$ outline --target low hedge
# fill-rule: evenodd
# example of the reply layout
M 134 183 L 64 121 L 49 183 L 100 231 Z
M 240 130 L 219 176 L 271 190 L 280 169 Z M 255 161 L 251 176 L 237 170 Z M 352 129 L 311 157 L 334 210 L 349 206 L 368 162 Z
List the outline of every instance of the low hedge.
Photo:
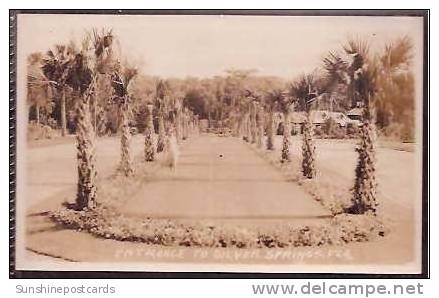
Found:
M 50 218 L 59 225 L 79 231 L 86 231 L 98 237 L 123 241 L 130 241 L 169 246 L 220 247 L 253 248 L 272 247 L 287 247 L 337 245 L 353 242 L 361 242 L 384 236 L 387 232 L 382 224 L 376 217 L 367 215 L 354 215 L 340 214 L 330 219 L 325 223 L 299 227 L 288 224 L 270 227 L 249 227 L 236 226 L 232 227 L 208 224 L 198 221 L 188 224 L 176 220 L 132 217 L 127 217 L 110 207 L 106 207 L 102 205 L 90 210 L 77 211 L 70 209 L 63 209 L 49 213 Z

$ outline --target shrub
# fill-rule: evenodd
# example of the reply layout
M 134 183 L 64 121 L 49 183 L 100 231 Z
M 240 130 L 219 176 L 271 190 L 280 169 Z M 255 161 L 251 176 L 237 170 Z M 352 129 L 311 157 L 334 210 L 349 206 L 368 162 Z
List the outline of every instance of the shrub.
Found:
M 276 132 L 277 135 L 283 135 L 284 129 L 284 125 L 281 121 L 277 127 Z
M 214 226 L 200 222 L 194 222 L 190 224 L 167 219 L 159 219 L 131 217 L 127 217 L 117 212 L 115 208 L 111 208 L 100 205 L 93 209 L 78 211 L 67 209 L 58 210 L 49 214 L 50 218 L 59 225 L 80 231 L 86 231 L 101 238 L 169 246 L 220 247 L 252 248 L 262 248 L 310 246 L 318 246 L 367 241 L 388 234 L 383 224 L 375 217 L 364 215 L 352 215 L 342 214 L 334 217 L 324 224 L 314 225 L 307 225 L 300 227 L 292 227 L 288 225 L 258 228 L 251 228 L 236 226 Z
M 55 137 L 55 132 L 50 126 L 41 124 L 38 124 L 33 121 L 31 121 L 28 125 L 28 132 L 27 136 L 29 140 L 30 140 L 51 139 Z
M 67 209 L 61 209 L 49 213 L 49 217 L 60 226 L 86 232 L 102 238 L 171 246 L 224 247 L 249 248 L 314 246 L 337 245 L 346 243 L 367 241 L 387 235 L 389 231 L 378 217 L 367 214 L 358 215 L 350 214 L 342 214 L 350 204 L 350 195 L 349 191 L 317 179 L 302 179 L 299 173 L 293 179 L 297 182 L 321 204 L 332 211 L 334 215 L 331 219 L 315 225 L 294 226 L 289 225 L 252 227 L 213 225 L 211 222 L 195 221 L 189 223 L 176 220 L 135 217 L 128 217 L 117 211 L 127 198 L 132 196 L 131 192 L 140 187 L 144 180 L 129 179 L 124 177 L 112 181 L 111 188 L 105 187 L 101 196 L 100 205 L 90 210 L 78 211 Z M 299 170 L 300 166 L 298 162 L 293 160 L 290 167 L 285 168 L 289 173 L 294 172 L 292 168 Z M 272 157 L 272 162 L 279 166 L 277 155 L 263 151 L 268 156 Z M 348 197 L 344 198 L 346 193 Z
M 321 126 L 316 126 L 313 131 L 314 135 L 318 138 L 325 138 L 326 136 L 324 131 Z
M 347 123 L 346 130 L 347 135 L 350 137 L 358 137 L 360 130 L 358 125 L 354 123 Z
M 394 122 L 391 122 L 387 127 L 383 128 L 381 132 L 387 137 L 393 140 L 395 140 L 405 142 L 413 142 L 414 140 L 414 130 L 411 126 L 398 123 Z
M 324 133 L 330 136 L 334 135 L 335 131 L 333 131 L 339 127 L 339 125 L 332 117 L 328 117 L 325 121 L 323 125 L 323 129 Z
M 296 125 L 293 124 L 291 127 L 291 135 L 294 136 L 298 134 L 299 133 Z
M 148 116 L 148 111 L 147 107 L 142 105 L 135 111 L 134 116 L 135 125 L 137 129 L 138 132 L 142 134 L 144 133 L 147 126 Z
M 346 129 L 337 125 L 332 131 L 332 133 L 330 137 L 336 139 L 342 139 L 346 138 Z

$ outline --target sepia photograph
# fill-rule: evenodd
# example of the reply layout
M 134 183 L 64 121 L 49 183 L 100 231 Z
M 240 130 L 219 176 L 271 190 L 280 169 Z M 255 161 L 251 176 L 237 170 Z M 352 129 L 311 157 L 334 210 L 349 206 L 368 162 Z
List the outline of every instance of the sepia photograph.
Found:
M 425 274 L 428 239 L 427 123 L 428 115 L 426 11 L 387 12 L 383 11 L 124 11 L 23 11 L 12 12 L 15 59 L 15 163 L 11 209 L 14 227 L 12 257 L 14 271 L 63 272 L 153 272 L 335 274 Z

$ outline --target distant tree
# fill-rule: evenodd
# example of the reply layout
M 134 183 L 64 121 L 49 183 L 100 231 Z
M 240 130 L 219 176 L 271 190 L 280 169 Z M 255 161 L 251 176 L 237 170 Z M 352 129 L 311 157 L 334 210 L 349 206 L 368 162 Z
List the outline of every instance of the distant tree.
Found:
M 323 67 L 325 71 L 324 77 L 323 88 L 326 92 L 327 96 L 321 97 L 320 98 L 328 100 L 327 105 L 329 105 L 329 110 L 333 111 L 336 105 L 337 110 L 344 111 L 348 110 L 352 107 L 352 103 L 347 93 L 349 82 L 349 77 L 347 73 L 348 68 L 348 64 L 340 53 L 336 52 L 329 52 L 323 60 Z M 328 107 L 326 105 L 326 110 Z
M 388 43 L 385 48 L 383 53 L 377 58 L 382 71 L 377 74 L 377 85 L 376 104 L 375 104 L 377 116 L 376 123 L 377 127 L 387 134 L 396 133 L 399 138 L 404 141 L 414 141 L 414 120 L 415 100 L 414 75 L 411 66 L 413 55 L 413 45 L 411 40 L 407 37 L 403 37 Z M 389 129 L 398 125 L 402 128 L 398 131 L 393 131 Z
M 70 44 L 67 46 L 58 44 L 53 49 L 49 50 L 43 58 L 42 72 L 47 79 L 51 81 L 53 90 L 53 94 L 59 100 L 60 104 L 61 133 L 64 137 L 66 133 L 66 86 L 67 88 L 66 82 L 68 75 L 70 72 L 71 62 L 76 53 L 74 45 Z
M 42 106 L 46 110 L 50 110 L 52 105 L 52 88 L 51 86 L 52 82 L 48 80 L 42 71 L 43 55 L 38 52 L 29 55 L 27 61 L 27 99 L 30 106 L 35 108 L 35 119 L 38 124 L 40 123 L 40 111 Z
M 200 115 L 204 118 L 208 117 L 207 116 L 206 107 L 206 98 L 209 98 L 209 95 L 206 94 L 208 90 L 204 90 L 200 88 L 192 88 L 185 94 L 183 102 L 184 106 L 186 106 L 192 109 L 195 113 L 196 114 Z

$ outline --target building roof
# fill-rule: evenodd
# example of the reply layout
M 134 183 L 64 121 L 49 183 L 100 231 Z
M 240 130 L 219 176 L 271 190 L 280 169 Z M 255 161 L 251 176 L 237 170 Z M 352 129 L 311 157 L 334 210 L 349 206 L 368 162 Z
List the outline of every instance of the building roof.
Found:
M 312 123 L 315 124 L 323 124 L 330 118 L 331 118 L 336 122 L 343 125 L 343 126 L 348 122 L 351 120 L 344 113 L 340 112 L 332 112 L 325 110 L 315 110 L 310 112 L 310 118 Z M 306 118 L 306 113 L 304 112 L 293 112 L 291 116 L 291 122 L 298 124 L 300 124 L 304 122 Z
M 330 117 L 336 122 L 343 126 L 353 121 L 343 112 L 332 112 L 325 110 L 312 110 L 310 113 L 310 119 L 313 124 L 324 124 Z M 291 122 L 295 124 L 301 124 L 305 122 L 306 118 L 306 112 L 292 112 L 290 116 Z
M 363 110 L 364 109 L 356 107 L 358 108 L 354 108 L 350 110 L 346 113 L 349 116 L 362 116 L 363 112 Z

